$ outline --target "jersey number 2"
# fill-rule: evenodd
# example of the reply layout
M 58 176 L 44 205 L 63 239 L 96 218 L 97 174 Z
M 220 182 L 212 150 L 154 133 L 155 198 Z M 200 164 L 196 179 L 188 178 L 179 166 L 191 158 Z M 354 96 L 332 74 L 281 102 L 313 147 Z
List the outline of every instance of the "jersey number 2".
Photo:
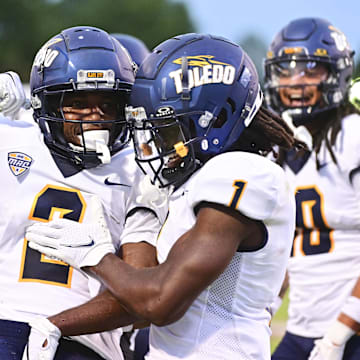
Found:
M 29 219 L 43 222 L 47 222 L 53 219 L 55 213 L 59 214 L 61 218 L 65 218 L 80 222 L 82 221 L 86 207 L 86 205 L 80 191 L 61 187 L 48 185 L 39 192 L 35 198 L 29 215 Z M 22 258 L 19 281 L 26 282 L 37 282 L 67 287 L 71 287 L 72 271 L 72 267 L 60 261 L 50 259 L 29 247 L 26 238 L 24 242 Z

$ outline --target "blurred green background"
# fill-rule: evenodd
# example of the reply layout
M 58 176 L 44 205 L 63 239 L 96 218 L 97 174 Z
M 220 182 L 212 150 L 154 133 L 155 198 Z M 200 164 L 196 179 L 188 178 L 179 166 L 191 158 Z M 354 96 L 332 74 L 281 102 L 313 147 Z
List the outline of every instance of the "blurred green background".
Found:
M 284 295 L 284 299 L 281 305 L 281 306 L 273 318 L 271 322 L 272 335 L 271 338 L 271 352 L 273 352 L 280 341 L 285 332 L 286 323 L 288 315 L 287 316 L 288 302 L 289 302 L 288 297 L 288 292 Z
M 0 72 L 11 70 L 18 72 L 24 82 L 28 82 L 32 62 L 37 51 L 47 40 L 65 28 L 80 25 L 90 25 L 99 27 L 111 33 L 125 33 L 133 35 L 143 40 L 150 49 L 169 37 L 183 33 L 200 31 L 202 17 L 195 16 L 188 2 L 177 0 L 100 0 L 0 0 L 0 45 L 1 51 L 0 60 Z M 254 61 L 262 79 L 262 62 L 269 44 L 265 40 L 261 35 L 250 30 L 242 33 L 236 38 L 231 39 L 244 47 Z M 269 17 L 269 22 L 275 22 L 274 18 Z M 360 69 L 358 65 L 356 74 L 360 74 Z M 229 11 L 238 11 L 238 9 L 229 9 Z M 223 6 L 227 6 L 225 1 Z M 206 10 L 204 8 L 204 18 Z M 218 25 L 217 21 L 214 26 Z
M 28 82 L 32 62 L 36 53 L 47 40 L 64 29 L 72 26 L 89 25 L 101 28 L 111 33 L 127 33 L 140 38 L 151 48 L 170 37 L 178 34 L 196 31 L 190 20 L 185 5 L 164 0 L 136 0 L 130 1 L 118 0 L 9 0 L 0 0 L 0 48 L 2 49 L 0 57 L 0 71 L 13 70 L 19 73 L 21 78 L 24 82 Z

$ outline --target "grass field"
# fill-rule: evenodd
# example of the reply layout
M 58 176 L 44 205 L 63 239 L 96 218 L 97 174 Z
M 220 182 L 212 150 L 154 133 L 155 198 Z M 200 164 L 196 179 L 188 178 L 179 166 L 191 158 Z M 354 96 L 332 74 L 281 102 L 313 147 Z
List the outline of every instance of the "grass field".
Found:
M 273 319 L 272 318 L 271 326 L 273 334 L 271 338 L 271 353 L 274 350 L 280 341 L 285 331 L 285 327 L 287 319 L 288 298 L 288 294 L 286 294 L 283 301 L 281 306 L 278 311 L 275 315 Z

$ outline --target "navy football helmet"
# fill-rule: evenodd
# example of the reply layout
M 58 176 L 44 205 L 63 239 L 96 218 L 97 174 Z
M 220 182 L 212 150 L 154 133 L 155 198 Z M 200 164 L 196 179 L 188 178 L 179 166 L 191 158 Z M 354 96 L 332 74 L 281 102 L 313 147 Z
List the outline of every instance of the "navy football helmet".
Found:
M 236 143 L 243 131 L 251 122 L 262 102 L 262 95 L 255 66 L 240 46 L 226 39 L 209 35 L 193 34 L 185 34 L 170 39 L 157 46 L 142 64 L 137 75 L 131 97 L 131 106 L 127 112 L 128 119 L 131 123 L 137 161 L 143 171 L 150 175 L 152 182 L 160 187 L 181 184 L 199 167 L 212 157 L 236 147 Z
M 122 148 L 129 138 L 124 115 L 125 105 L 129 103 L 129 97 L 134 79 L 134 69 L 129 55 L 119 43 L 106 32 L 97 28 L 86 26 L 79 26 L 64 30 L 59 34 L 51 38 L 39 51 L 36 56 L 32 67 L 30 79 L 31 99 L 35 119 L 44 135 L 44 139 L 51 152 L 63 158 L 69 159 L 72 163 L 81 168 L 90 168 L 110 161 L 110 156 Z M 88 131 L 84 130 L 90 122 L 94 128 L 95 121 L 76 119 L 71 120 L 65 119 L 64 112 L 65 99 L 75 95 L 83 96 L 100 93 L 104 96 L 112 96 L 116 108 L 111 119 L 98 121 L 98 127 L 102 128 L 106 122 L 106 131 Z M 70 123 L 76 123 L 80 145 L 75 145 L 68 141 L 64 133 L 64 125 Z M 100 111 L 104 112 L 108 104 L 104 104 Z
M 329 22 L 319 18 L 301 18 L 291 22 L 276 35 L 270 46 L 265 63 L 265 96 L 267 104 L 274 110 L 280 114 L 287 112 L 292 118 L 295 125 L 302 125 L 318 114 L 325 111 L 338 107 L 345 102 L 351 79 L 353 67 L 353 57 L 354 53 L 351 49 L 344 34 Z M 280 96 L 282 91 L 292 91 L 288 89 L 297 89 L 301 92 L 290 94 L 288 103 L 284 104 L 284 99 Z M 312 94 L 308 94 L 311 86 L 319 92 L 317 99 L 310 104 L 308 100 Z M 325 71 L 325 76 L 319 81 L 311 81 L 311 77 L 315 78 L 315 74 L 319 73 Z M 282 78 L 299 79 L 285 84 Z M 306 75 L 307 81 L 302 80 Z
M 109 34 L 112 36 L 116 39 L 126 48 L 130 55 L 133 61 L 136 63 L 137 67 L 140 67 L 141 64 L 144 60 L 149 53 L 150 55 L 150 51 L 147 47 L 143 41 L 131 35 L 125 34 L 115 33 Z

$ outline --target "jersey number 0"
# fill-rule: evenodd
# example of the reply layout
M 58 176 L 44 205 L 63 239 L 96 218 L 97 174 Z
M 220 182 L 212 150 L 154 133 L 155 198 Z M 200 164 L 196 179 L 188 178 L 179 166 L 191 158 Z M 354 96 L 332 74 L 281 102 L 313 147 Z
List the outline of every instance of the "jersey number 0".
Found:
M 313 255 L 331 252 L 334 246 L 333 235 L 333 231 L 329 226 L 324 215 L 324 202 L 322 193 L 315 185 L 312 186 L 296 188 L 296 227 L 297 229 L 291 256 L 295 256 L 298 248 L 302 255 Z

